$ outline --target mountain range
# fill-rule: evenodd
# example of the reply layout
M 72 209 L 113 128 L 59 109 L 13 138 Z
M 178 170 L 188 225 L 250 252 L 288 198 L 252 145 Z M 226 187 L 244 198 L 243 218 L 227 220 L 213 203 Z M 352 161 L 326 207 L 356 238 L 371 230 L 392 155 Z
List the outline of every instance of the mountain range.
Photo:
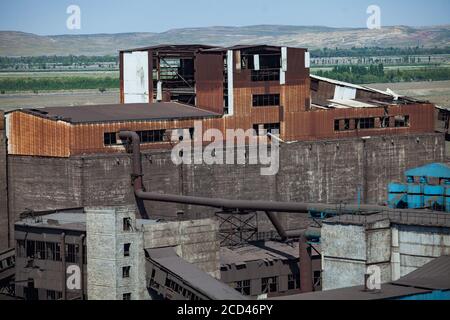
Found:
M 379 47 L 411 47 L 422 46 L 427 48 L 442 47 L 450 47 L 450 25 L 426 27 L 391 26 L 376 30 L 371 30 L 363 28 L 336 28 L 319 26 L 256 25 L 241 27 L 208 27 L 175 29 L 160 33 L 143 32 L 110 34 L 68 35 L 42 36 L 29 33 L 13 31 L 0 31 L 0 56 L 81 55 L 116 55 L 119 49 L 131 48 L 161 44 L 187 44 L 191 43 L 224 46 L 239 44 L 267 44 L 309 48 L 310 49 L 326 48 Z

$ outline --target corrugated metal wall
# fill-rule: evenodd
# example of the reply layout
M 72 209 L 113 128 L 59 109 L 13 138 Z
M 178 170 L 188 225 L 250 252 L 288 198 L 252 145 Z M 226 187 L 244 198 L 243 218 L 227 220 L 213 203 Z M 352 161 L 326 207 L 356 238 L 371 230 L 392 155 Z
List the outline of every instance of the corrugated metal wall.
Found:
M 20 111 L 9 113 L 8 118 L 9 125 L 8 142 L 9 153 L 17 155 L 47 156 L 52 157 L 68 157 L 70 154 L 70 124 L 60 121 L 54 121 L 27 114 Z
M 196 100 L 197 98 L 196 105 L 200 108 L 220 114 L 223 114 L 224 104 L 224 97 L 223 93 L 224 79 L 223 75 L 224 71 L 224 62 L 222 53 L 216 53 L 214 54 L 197 54 L 195 60 Z

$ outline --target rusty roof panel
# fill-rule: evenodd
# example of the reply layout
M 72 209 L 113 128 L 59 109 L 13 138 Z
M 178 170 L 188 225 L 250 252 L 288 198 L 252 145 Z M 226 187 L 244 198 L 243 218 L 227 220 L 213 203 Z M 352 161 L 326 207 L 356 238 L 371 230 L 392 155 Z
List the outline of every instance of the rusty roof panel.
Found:
M 450 256 L 442 256 L 435 259 L 430 262 L 422 267 L 400 279 L 394 282 L 394 284 L 411 287 L 433 290 L 450 290 Z
M 70 123 L 96 123 L 126 121 L 151 121 L 177 119 L 203 118 L 221 116 L 215 113 L 190 106 L 174 102 L 160 102 L 149 104 L 144 103 L 140 104 L 123 104 L 97 105 L 66 107 L 53 107 L 38 109 L 23 109 L 22 112 L 36 116 L 42 117 L 47 119 L 64 121 Z

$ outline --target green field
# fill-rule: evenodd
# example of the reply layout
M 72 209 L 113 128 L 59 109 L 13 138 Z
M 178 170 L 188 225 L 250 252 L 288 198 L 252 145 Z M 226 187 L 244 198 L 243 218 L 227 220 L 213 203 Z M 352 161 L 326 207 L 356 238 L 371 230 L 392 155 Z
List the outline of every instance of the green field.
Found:
M 68 90 L 93 89 L 97 89 L 101 90 L 108 89 L 115 89 L 119 88 L 119 76 L 118 72 L 72 72 L 48 72 L 44 73 L 38 72 L 27 72 L 18 74 L 12 73 L 0 74 L 0 93 L 2 94 L 18 92 L 32 92 Z

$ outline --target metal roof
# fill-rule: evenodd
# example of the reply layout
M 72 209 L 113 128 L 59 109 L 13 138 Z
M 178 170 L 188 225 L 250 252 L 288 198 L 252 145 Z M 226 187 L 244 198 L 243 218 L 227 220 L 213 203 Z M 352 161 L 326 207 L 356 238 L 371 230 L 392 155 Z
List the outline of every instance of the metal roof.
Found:
M 267 261 L 297 259 L 299 258 L 299 245 L 297 241 L 290 244 L 271 241 L 267 241 L 263 242 L 256 242 L 242 246 L 233 248 L 223 247 L 220 248 L 220 257 L 222 265 L 227 264 L 227 265 L 244 263 L 252 261 L 262 260 Z M 312 250 L 313 256 L 318 256 L 318 253 L 314 250 Z M 320 252 L 318 247 L 315 248 Z
M 45 215 L 41 215 L 32 217 L 32 216 L 22 219 L 14 224 L 17 226 L 48 228 L 66 230 L 86 231 L 86 215 L 83 208 L 79 209 L 72 209 L 57 211 L 53 213 Z M 136 219 L 136 225 L 139 226 L 158 223 L 159 220 L 140 219 Z
M 283 297 L 274 298 L 271 300 L 371 300 L 392 299 L 420 294 L 424 294 L 429 293 L 435 290 L 450 290 L 450 256 L 442 256 L 435 259 L 422 267 L 394 282 L 381 285 L 381 290 L 373 292 L 365 291 L 364 286 L 357 286 L 332 290 L 327 291 L 315 292 L 294 295 Z
M 366 225 L 385 220 L 389 220 L 392 224 L 437 227 L 443 227 L 450 228 L 450 215 L 445 213 L 425 210 L 400 210 L 393 212 L 385 212 L 362 215 L 360 214 L 349 214 L 339 215 L 325 220 L 323 223 L 328 224 Z
M 173 248 L 157 248 L 155 249 L 147 249 L 145 250 L 148 254 L 151 260 L 155 262 L 183 280 L 212 299 L 217 300 L 239 300 L 248 299 L 227 285 L 214 278 L 194 265 L 187 262 L 176 254 Z
M 185 119 L 215 117 L 219 117 L 220 115 L 212 112 L 176 102 L 159 102 L 150 104 L 145 103 L 131 104 L 88 105 L 84 106 L 64 107 L 52 107 L 37 109 L 23 109 L 12 111 L 11 112 L 19 111 L 57 121 L 64 121 L 70 123 L 100 123 L 111 122 L 134 121 L 153 121 L 177 119 Z
M 409 170 L 405 172 L 405 176 L 410 177 L 425 177 L 446 178 L 450 178 L 450 168 L 448 165 L 441 163 L 434 163 L 432 164 L 431 164 L 416 168 Z
M 370 292 L 365 290 L 364 286 L 358 286 L 339 289 L 299 294 L 281 297 L 271 298 L 268 300 L 375 300 L 392 299 L 420 294 L 430 293 L 430 291 L 422 289 L 389 284 L 381 284 L 381 291 Z
M 404 286 L 433 290 L 450 290 L 450 256 L 442 256 L 435 259 L 430 262 L 422 267 L 400 279 L 392 283 L 397 285 Z
M 144 51 L 150 50 L 161 51 L 168 51 L 173 52 L 180 51 L 187 52 L 185 51 L 194 52 L 200 49 L 209 49 L 216 48 L 216 47 L 208 45 L 196 44 L 182 44 L 178 45 L 168 44 L 158 44 L 158 45 L 143 47 L 128 49 L 120 50 L 120 52 Z
M 280 46 L 273 46 L 262 44 L 255 44 L 251 45 L 238 45 L 227 47 L 218 47 L 209 49 L 205 49 L 204 51 L 209 52 L 221 52 L 229 50 L 237 50 L 254 49 L 261 48 L 274 50 L 278 50 L 282 47 Z

